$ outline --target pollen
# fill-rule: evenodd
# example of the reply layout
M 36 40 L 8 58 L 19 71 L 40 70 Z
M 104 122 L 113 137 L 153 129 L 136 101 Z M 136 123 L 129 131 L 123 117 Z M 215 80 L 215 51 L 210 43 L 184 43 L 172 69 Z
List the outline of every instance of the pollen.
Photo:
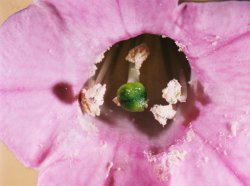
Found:
M 163 152 L 155 155 L 150 152 L 144 151 L 144 156 L 153 167 L 154 172 L 158 178 L 162 181 L 167 181 L 171 175 L 174 170 L 175 169 L 180 165 L 182 161 L 185 161 L 185 158 L 187 154 L 187 152 L 183 150 L 175 149 L 173 149 L 168 152 Z
M 101 54 L 97 56 L 95 64 L 99 64 L 98 63 L 102 62 L 103 58 L 104 60 L 105 55 L 103 54 L 106 52 L 102 53 Z
M 88 89 L 83 89 L 81 93 L 81 105 L 83 110 L 88 114 L 94 117 L 100 115 L 100 106 L 102 106 L 104 102 L 104 97 L 106 90 L 106 84 L 102 85 L 101 84 L 97 84 L 92 87 Z
M 176 104 L 178 101 L 183 102 L 181 98 L 181 87 L 182 87 L 179 82 L 175 79 L 174 79 L 170 81 L 165 89 L 162 90 L 162 97 L 170 104 Z
M 154 105 L 150 110 L 153 114 L 155 119 L 164 127 L 167 123 L 167 120 L 172 119 L 175 117 L 176 113 L 177 112 L 173 109 L 172 105 Z
M 237 121 L 233 121 L 230 126 L 230 132 L 232 137 L 236 137 L 237 135 L 238 127 L 239 123 Z
M 90 70 L 90 77 L 94 76 L 96 72 L 97 68 L 96 65 L 93 65 Z
M 90 77 L 94 76 L 96 72 L 97 68 L 96 64 L 103 62 L 101 61 L 105 58 L 105 54 L 104 56 L 105 53 L 106 52 L 102 53 L 99 55 L 98 55 L 95 61 L 95 63 L 90 70 Z
M 150 53 L 149 50 L 148 46 L 144 43 L 143 43 L 139 45 L 130 50 L 127 56 L 126 55 L 126 60 L 130 62 L 135 64 L 135 69 L 139 71 L 144 61 L 146 60 Z

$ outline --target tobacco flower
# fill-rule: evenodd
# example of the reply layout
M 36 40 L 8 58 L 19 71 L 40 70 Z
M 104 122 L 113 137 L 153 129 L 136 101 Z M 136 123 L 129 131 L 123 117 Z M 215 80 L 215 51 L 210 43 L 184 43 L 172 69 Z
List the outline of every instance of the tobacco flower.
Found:
M 0 31 L 0 99 L 1 103 L 0 138 L 26 166 L 37 168 L 40 172 L 38 185 L 162 185 L 249 185 L 250 153 L 249 141 L 250 127 L 249 123 L 250 85 L 250 18 L 249 14 L 250 4 L 236 2 L 201 4 L 185 4 L 178 5 L 178 1 L 131 0 L 121 1 L 107 0 L 103 1 L 87 0 L 74 1 L 70 0 L 57 1 L 53 0 L 40 0 L 21 12 L 11 17 L 2 27 Z M 138 122 L 147 123 L 148 117 L 139 115 L 136 122 L 119 114 L 107 116 L 104 121 L 97 117 L 93 119 L 81 111 L 77 96 L 85 83 L 89 78 L 89 74 L 98 55 L 117 42 L 145 33 L 165 35 L 176 41 L 187 57 L 192 70 L 190 82 L 189 96 L 187 102 L 178 113 L 172 124 L 167 129 L 160 126 L 157 130 L 164 130 L 156 135 L 149 135 L 148 130 L 133 124 Z

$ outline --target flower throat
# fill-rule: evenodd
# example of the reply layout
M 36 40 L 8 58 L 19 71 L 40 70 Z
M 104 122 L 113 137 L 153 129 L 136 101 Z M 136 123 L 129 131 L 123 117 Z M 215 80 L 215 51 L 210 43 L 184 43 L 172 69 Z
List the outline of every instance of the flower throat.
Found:
M 150 118 L 156 122 L 164 126 L 175 117 L 179 107 L 186 102 L 187 96 L 188 83 L 191 71 L 189 64 L 180 48 L 178 48 L 174 41 L 168 38 L 149 34 L 145 34 L 128 40 L 120 42 L 114 45 L 97 60 L 97 64 L 93 68 L 92 76 L 84 86 L 81 92 L 80 99 L 80 103 L 83 113 L 96 117 L 103 118 L 107 113 L 112 111 L 114 117 L 117 114 L 136 118 L 136 115 L 140 115 L 140 117 Z

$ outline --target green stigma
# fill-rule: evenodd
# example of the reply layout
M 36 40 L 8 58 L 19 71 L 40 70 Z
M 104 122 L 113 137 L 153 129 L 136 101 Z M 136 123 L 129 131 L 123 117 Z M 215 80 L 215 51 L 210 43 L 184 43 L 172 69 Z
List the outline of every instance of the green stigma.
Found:
M 147 93 L 145 88 L 143 84 L 139 82 L 131 82 L 133 83 L 128 83 L 124 84 L 118 89 L 117 94 L 117 98 L 122 108 L 123 108 L 128 111 L 133 112 L 140 112 L 144 111 L 145 108 L 147 108 Z

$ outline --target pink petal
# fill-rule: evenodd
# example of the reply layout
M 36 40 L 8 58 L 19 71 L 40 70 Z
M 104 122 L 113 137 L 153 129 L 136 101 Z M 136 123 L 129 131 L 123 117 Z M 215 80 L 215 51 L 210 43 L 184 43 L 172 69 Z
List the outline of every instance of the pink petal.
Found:
M 128 31 L 131 35 L 143 33 L 142 32 L 166 35 L 180 42 L 185 46 L 184 50 L 188 56 L 193 57 L 204 55 L 225 45 L 232 40 L 237 38 L 238 36 L 243 35 L 249 31 L 250 18 L 249 13 L 250 4 L 247 2 L 240 2 L 204 3 L 193 3 L 178 5 L 176 0 L 160 1 L 148 0 L 145 4 L 144 0 L 129 0 L 125 1 L 119 1 L 120 8 L 123 20 Z
M 74 109 L 75 107 L 64 106 L 60 103 L 56 102 L 53 94 L 48 94 L 46 90 L 40 91 L 11 91 L 11 90 L 1 94 L 1 105 L 5 106 L 1 111 L 1 129 L 0 134 L 5 143 L 11 148 L 21 161 L 22 160 L 26 165 L 33 166 L 37 166 L 50 155 L 53 142 L 57 137 L 58 133 L 62 130 L 64 126 L 75 124 L 76 113 Z
M 0 137 L 25 164 L 31 166 L 38 166 L 44 159 L 46 155 L 53 147 L 54 140 L 60 132 L 70 125 L 75 125 L 77 120 L 77 110 L 79 107 L 77 102 L 73 103 L 74 96 L 78 94 L 79 90 L 83 85 L 89 75 L 91 65 L 102 51 L 96 42 L 98 37 L 92 40 L 90 36 L 86 38 L 87 32 L 92 35 L 92 29 L 90 25 L 86 27 L 83 19 L 81 27 L 77 25 L 68 28 L 67 24 L 53 4 L 47 3 L 40 3 L 32 6 L 9 19 L 1 29 L 0 33 L 1 89 L 1 114 Z M 58 88 L 63 89 L 72 87 L 72 101 L 71 106 L 66 94 L 66 104 L 60 99 L 60 90 L 55 93 L 55 89 Z M 109 23 L 115 24 L 118 30 L 117 34 L 122 32 L 119 19 L 114 19 L 114 21 Z M 100 33 L 103 43 L 107 44 L 111 39 Z M 107 24 L 100 28 L 102 30 L 109 30 L 113 27 Z M 78 18 L 81 12 L 75 12 L 75 17 L 70 16 L 70 18 Z M 70 85 L 67 87 L 60 87 L 60 85 Z M 81 36 L 77 32 L 81 30 Z M 113 38 L 119 37 L 114 34 Z M 70 9 L 72 13 L 76 10 Z M 108 13 L 107 16 L 113 16 Z M 91 50 L 87 48 L 91 46 Z
M 249 25 L 250 21 L 249 12 L 250 4 L 247 2 L 226 2 L 218 3 L 214 2 L 216 3 L 194 4 L 183 5 L 181 12 L 180 11 L 181 16 L 176 17 L 177 24 L 187 33 L 188 37 L 182 39 L 186 40 L 186 43 L 188 50 L 193 56 L 206 55 L 211 52 L 216 50 L 221 47 L 230 43 L 230 41 L 237 38 L 245 33 L 249 32 Z M 191 43 L 192 47 L 188 48 Z
M 75 132 L 71 139 L 76 138 L 77 140 L 81 140 L 84 144 L 88 144 L 87 148 L 80 148 L 81 146 L 77 148 L 72 148 L 72 145 L 68 146 L 68 149 L 74 149 L 77 151 L 71 151 L 71 156 L 69 157 L 59 159 L 54 162 L 41 171 L 38 182 L 38 186 L 57 185 L 117 185 L 121 186 L 132 185 L 165 185 L 151 172 L 151 166 L 145 158 L 143 152 L 139 153 L 131 150 L 129 154 L 124 150 L 122 145 L 115 145 L 96 143 L 91 140 L 80 137 L 78 138 Z
M 63 135 L 61 134 L 60 146 L 58 148 L 54 157 L 60 156 L 60 159 L 54 159 L 49 166 L 46 165 L 44 171 L 42 167 L 42 170 L 39 179 L 38 185 L 90 185 L 100 185 L 104 182 L 108 164 L 107 166 L 108 161 L 112 158 L 114 152 L 112 148 L 105 148 L 102 143 L 98 143 L 81 134 L 79 129 L 75 130 L 70 129 Z
M 194 132 L 192 134 L 192 139 L 189 141 L 184 141 L 183 144 L 174 145 L 173 149 L 178 150 L 186 151 L 186 155 L 184 159 L 179 161 L 175 166 L 172 172 L 171 181 L 170 185 L 174 186 L 195 185 L 230 185 L 234 186 L 247 185 L 245 181 L 238 178 L 232 170 L 228 166 L 228 165 L 221 161 L 221 155 L 216 152 L 206 143 Z
M 204 139 L 211 143 L 214 150 L 219 151 L 219 157 L 222 153 L 223 158 L 219 160 L 226 164 L 227 168 L 240 183 L 249 184 L 248 168 L 250 165 L 248 160 L 249 146 L 246 146 L 249 134 L 249 126 L 247 122 L 250 118 L 248 110 L 250 85 L 249 78 L 249 70 L 248 68 L 250 59 L 249 50 L 249 27 L 250 19 L 248 10 L 250 5 L 249 3 L 229 3 L 223 4 L 200 5 L 192 5 L 184 7 L 180 12 L 179 17 L 184 19 L 180 20 L 180 27 L 187 31 L 189 38 L 181 38 L 172 34 L 174 38 L 182 40 L 187 52 L 190 57 L 190 63 L 193 68 L 193 72 L 197 75 L 210 99 L 212 105 L 199 106 L 200 114 L 196 122 L 193 123 L 195 128 Z M 239 136 L 235 139 L 227 139 L 230 132 L 229 128 L 233 121 L 239 122 Z M 142 30 L 148 30 L 147 27 L 151 22 L 152 32 L 155 27 L 160 32 L 159 24 L 154 24 L 148 18 L 146 26 Z M 140 6 L 144 10 L 144 6 L 148 8 L 154 6 L 151 4 L 142 6 L 139 2 L 134 2 L 132 7 L 138 11 Z M 147 15 L 138 13 L 138 25 L 142 18 L 140 17 L 150 17 L 150 11 L 147 11 Z M 197 59 L 191 57 L 195 56 L 204 55 L 205 53 L 208 57 Z M 164 33 L 171 35 L 167 28 Z M 191 36 L 195 34 L 195 39 Z M 131 10 L 127 8 L 128 13 Z M 132 18 L 128 16 L 128 20 Z M 221 35 L 220 38 L 215 37 Z
M 52 140 L 56 137 L 59 130 L 63 125 L 68 124 L 68 119 L 72 118 L 74 107 L 64 107 L 53 94 L 52 89 L 56 84 L 67 79 L 70 83 L 74 83 L 74 76 L 69 74 L 65 75 L 65 71 L 69 63 L 63 58 L 67 56 L 62 43 L 64 37 L 60 28 L 61 24 L 56 16 L 52 13 L 43 8 L 39 8 L 33 5 L 29 9 L 25 10 L 17 16 L 13 16 L 1 29 L 0 40 L 0 46 L 1 54 L 0 58 L 1 64 L 1 117 L 0 134 L 1 138 L 17 156 L 21 160 L 27 165 L 32 166 L 36 166 L 42 162 L 48 154 L 52 145 Z M 61 117 L 68 113 L 66 118 Z
M 249 184 L 248 168 L 250 163 L 248 159 L 249 149 L 248 143 L 249 117 L 248 110 L 249 100 L 249 51 L 250 41 L 248 37 L 250 19 L 248 11 L 250 3 L 236 3 L 201 5 L 201 4 L 177 6 L 177 1 L 146 1 L 142 0 L 114 1 L 75 1 L 39 1 L 39 2 L 10 19 L 3 27 L 0 32 L 1 70 L 0 74 L 1 86 L 0 98 L 1 104 L 0 137 L 26 165 L 39 167 L 41 171 L 39 185 L 77 185 L 81 184 L 100 185 L 104 182 L 119 185 L 164 185 L 168 184 L 177 185 L 198 185 L 202 184 L 215 185 L 231 185 Z M 102 121 L 96 121 L 97 131 L 91 127 L 85 130 L 80 129 L 80 124 L 86 126 L 89 120 L 79 121 L 78 105 L 73 99 L 88 77 L 89 71 L 97 55 L 117 41 L 140 34 L 145 32 L 168 35 L 183 44 L 184 50 L 189 58 L 194 73 L 202 84 L 204 90 L 210 101 L 205 104 L 194 97 L 197 114 L 193 119 L 192 124 L 196 136 L 190 144 L 185 141 L 179 142 L 173 147 L 167 148 L 186 133 L 187 128 L 181 125 L 181 119 L 176 121 L 176 125 L 156 141 L 144 136 L 132 127 L 124 128 L 104 126 Z M 186 158 L 173 167 L 167 164 L 164 174 L 164 180 L 159 179 L 159 162 L 163 156 L 171 154 L 171 148 L 176 148 L 187 153 Z M 228 139 L 228 125 L 235 121 L 239 122 L 239 132 L 236 137 Z M 202 154 L 206 154 L 212 162 L 207 164 L 205 169 L 200 169 L 195 167 Z M 161 151 L 153 153 L 154 160 L 147 157 L 143 152 L 162 142 Z M 72 85 L 72 96 L 59 93 L 55 88 L 64 89 L 66 85 Z M 112 168 L 107 170 L 111 161 L 114 165 L 113 177 L 106 176 Z M 116 123 L 120 126 L 128 124 L 129 120 L 121 120 L 118 116 Z M 107 144 L 106 151 L 100 146 L 101 140 L 105 140 Z M 191 151 L 201 147 L 201 151 Z M 121 172 L 117 171 L 120 166 Z
M 206 57 L 197 60 L 197 68 L 206 66 L 207 67 L 202 69 L 204 75 L 203 78 L 206 92 L 211 99 L 211 105 L 199 108 L 204 111 L 195 125 L 194 123 L 195 130 L 219 155 L 221 159 L 234 173 L 239 179 L 243 180 L 246 185 L 250 184 L 250 178 L 248 173 L 248 169 L 250 166 L 249 153 L 250 155 L 249 136 L 250 127 L 249 122 L 250 118 L 249 111 L 250 98 L 249 94 L 250 88 L 249 72 L 250 50 L 250 34 L 246 34 L 222 48 L 216 52 L 212 53 Z M 235 133 L 231 127 L 234 127 L 231 125 L 237 125 Z

